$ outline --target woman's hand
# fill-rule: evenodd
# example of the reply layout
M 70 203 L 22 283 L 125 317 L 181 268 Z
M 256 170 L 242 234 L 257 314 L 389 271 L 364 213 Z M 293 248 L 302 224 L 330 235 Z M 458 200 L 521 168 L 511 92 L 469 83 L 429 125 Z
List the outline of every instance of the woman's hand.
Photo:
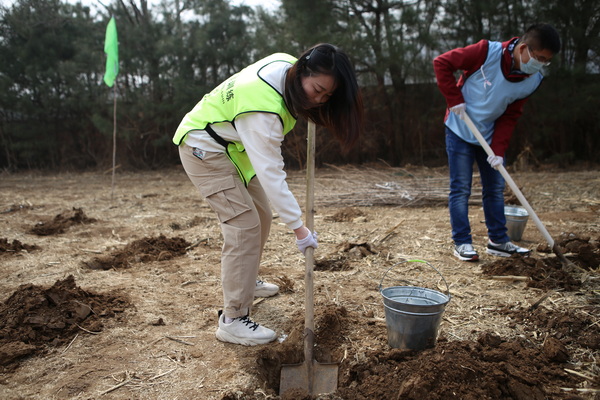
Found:
M 317 234 L 316 232 L 312 232 L 304 226 L 295 230 L 294 231 L 296 235 L 296 243 L 300 252 L 304 255 L 306 250 L 309 246 L 315 249 L 318 247 Z

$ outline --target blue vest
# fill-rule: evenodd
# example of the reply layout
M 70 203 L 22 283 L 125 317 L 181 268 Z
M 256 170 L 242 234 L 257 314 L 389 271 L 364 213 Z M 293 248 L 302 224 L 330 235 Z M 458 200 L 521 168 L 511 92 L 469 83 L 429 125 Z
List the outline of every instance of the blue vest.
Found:
M 515 101 L 528 97 L 539 87 L 543 78 L 542 74 L 538 72 L 521 81 L 511 82 L 504 77 L 501 66 L 502 54 L 502 43 L 490 41 L 487 58 L 481 68 L 467 78 L 461 90 L 465 100 L 467 112 L 486 141 L 491 144 L 496 120 L 503 115 L 508 106 Z M 468 143 L 479 145 L 477 140 L 468 127 L 455 113 L 450 112 L 445 123 L 448 128 Z

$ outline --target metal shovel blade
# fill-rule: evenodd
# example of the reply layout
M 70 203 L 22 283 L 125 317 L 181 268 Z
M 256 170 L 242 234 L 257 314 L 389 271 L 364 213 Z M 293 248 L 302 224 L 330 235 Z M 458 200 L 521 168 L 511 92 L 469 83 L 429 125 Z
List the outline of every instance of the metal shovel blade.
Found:
M 307 314 L 307 325 L 304 331 L 304 353 L 305 359 L 303 364 L 296 364 L 282 365 L 280 380 L 280 387 L 279 394 L 282 395 L 291 389 L 300 389 L 311 395 L 334 393 L 337 389 L 338 379 L 338 363 L 320 363 L 315 360 L 313 356 L 314 340 L 314 326 L 312 318 L 312 307 L 309 307 Z
M 338 377 L 338 364 L 334 363 L 319 363 L 313 359 L 305 359 L 304 363 L 298 364 L 282 365 L 280 381 L 280 396 L 292 389 L 299 389 L 305 391 L 310 395 L 325 394 L 337 391 Z
M 281 370 L 280 391 L 280 396 L 291 389 L 297 389 L 306 390 L 308 394 L 313 395 L 331 393 L 337 391 L 338 375 L 338 365 L 334 363 L 319 363 L 314 360 L 310 360 L 300 364 L 283 365 Z

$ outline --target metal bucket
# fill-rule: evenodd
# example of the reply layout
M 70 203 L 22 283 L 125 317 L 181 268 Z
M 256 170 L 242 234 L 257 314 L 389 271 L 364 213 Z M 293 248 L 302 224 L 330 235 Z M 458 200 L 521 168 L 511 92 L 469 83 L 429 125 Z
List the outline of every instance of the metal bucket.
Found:
M 425 261 L 419 260 L 407 260 L 396 264 L 388 269 L 382 278 L 379 287 L 380 292 L 383 298 L 388 337 L 388 343 L 390 347 L 411 350 L 421 350 L 435 346 L 439 328 L 446 305 L 450 300 L 449 288 L 447 282 L 438 270 Z M 415 286 L 396 286 L 382 289 L 383 280 L 391 269 L 400 264 L 410 262 L 416 262 L 425 264 L 435 270 L 441 277 L 446 287 L 446 294 L 431 289 Z
M 504 210 L 506 221 L 507 234 L 512 241 L 520 241 L 522 237 L 529 215 L 527 211 L 524 207 L 518 206 L 505 206 Z

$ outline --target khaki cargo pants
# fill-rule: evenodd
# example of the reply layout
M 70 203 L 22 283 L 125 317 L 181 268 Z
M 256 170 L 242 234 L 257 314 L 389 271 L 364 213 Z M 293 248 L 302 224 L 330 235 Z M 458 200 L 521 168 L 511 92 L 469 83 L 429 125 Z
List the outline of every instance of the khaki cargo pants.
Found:
M 262 251 L 268 237 L 272 220 L 272 214 L 267 197 L 257 178 L 253 178 L 246 189 L 235 167 L 224 153 L 205 152 L 183 144 L 179 148 L 182 164 L 189 178 L 216 214 L 220 222 L 223 240 L 221 260 L 221 277 L 223 292 L 224 312 L 227 317 L 234 318 L 249 314 L 254 298 L 254 293 Z

